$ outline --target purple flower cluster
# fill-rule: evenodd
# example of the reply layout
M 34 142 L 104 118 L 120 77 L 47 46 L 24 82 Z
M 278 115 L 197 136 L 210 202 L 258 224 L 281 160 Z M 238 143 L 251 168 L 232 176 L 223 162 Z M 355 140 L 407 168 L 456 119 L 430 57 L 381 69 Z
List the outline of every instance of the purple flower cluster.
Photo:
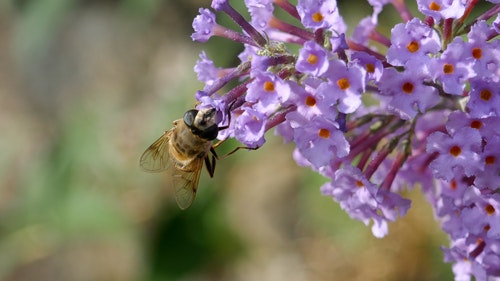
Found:
M 299 0 L 297 6 L 286 0 L 244 0 L 251 18 L 247 20 L 225 0 L 213 0 L 212 9 L 219 13 L 225 13 L 242 28 L 236 32 L 216 24 L 216 14 L 211 10 L 201 8 L 193 24 L 194 29 L 193 40 L 205 42 L 212 36 L 223 37 L 244 44 L 244 51 L 238 56 L 241 63 L 233 68 L 218 68 L 203 52 L 195 68 L 198 77 L 206 86 L 195 94 L 200 107 L 215 107 L 221 116 L 221 126 L 228 125 L 219 135 L 221 139 L 232 137 L 249 147 L 256 148 L 265 144 L 265 133 L 272 128 L 287 141 L 295 144 L 294 158 L 299 165 L 307 166 L 331 180 L 321 187 L 322 194 L 333 197 L 351 217 L 371 226 L 374 236 L 383 238 L 388 232 L 388 223 L 406 214 L 412 202 L 398 194 L 403 190 L 419 186 L 429 200 L 443 229 L 450 236 L 451 246 L 444 249 L 446 261 L 452 262 L 456 280 L 500 278 L 500 119 L 500 5 L 498 0 L 489 0 L 490 9 L 473 19 L 469 15 L 480 0 L 416 0 L 424 20 L 414 17 L 402 1 L 368 0 L 374 12 L 359 22 L 350 38 L 345 35 L 347 27 L 334 0 Z M 400 13 L 402 22 L 394 26 L 389 38 L 377 31 L 378 15 L 388 3 Z M 296 19 L 292 24 L 275 16 L 274 9 L 280 9 Z M 238 85 L 222 94 L 222 88 L 235 80 Z

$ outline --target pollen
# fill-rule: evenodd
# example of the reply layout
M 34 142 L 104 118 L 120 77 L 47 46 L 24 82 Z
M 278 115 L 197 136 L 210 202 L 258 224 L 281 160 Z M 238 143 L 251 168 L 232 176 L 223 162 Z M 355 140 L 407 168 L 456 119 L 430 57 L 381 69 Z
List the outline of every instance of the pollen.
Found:
M 307 62 L 313 65 L 315 65 L 318 61 L 318 56 L 317 56 L 313 54 L 309 54 L 308 59 L 307 57 Z
M 478 47 L 476 47 L 472 49 L 472 55 L 475 59 L 479 59 L 482 58 L 482 49 Z
M 411 53 L 414 53 L 418 51 L 419 49 L 419 43 L 415 41 L 411 41 L 407 46 L 407 50 Z
M 311 16 L 313 21 L 319 23 L 317 22 L 321 22 L 324 18 L 320 12 L 315 12 L 317 13 L 312 14 L 312 16 Z
M 307 96 L 305 102 L 306 105 L 312 107 L 316 105 L 316 100 L 315 98 L 311 96 Z
M 482 128 L 483 124 L 481 121 L 477 120 L 473 120 L 470 124 L 470 127 L 474 129 L 477 129 L 478 130 Z
M 342 90 L 345 90 L 349 88 L 350 86 L 349 80 L 346 78 L 342 78 L 338 80 L 337 79 L 337 83 L 338 87 Z
M 493 207 L 491 204 L 489 204 L 485 206 L 485 210 L 488 215 L 494 215 L 495 211 L 494 205 Z
M 402 86 L 402 90 L 407 94 L 412 94 L 413 90 L 414 90 L 414 86 L 413 84 L 409 82 L 405 82 Z
M 356 186 L 360 188 L 364 187 L 364 185 L 360 180 L 356 180 Z
M 453 157 L 458 157 L 461 153 L 462 152 L 460 147 L 456 146 L 452 146 L 454 147 L 451 147 L 449 151 L 451 155 L 455 156 Z
M 485 101 L 489 101 L 492 97 L 492 92 L 487 89 L 483 89 L 480 93 L 480 95 L 479 95 L 481 99 Z
M 322 129 L 319 130 L 318 135 L 319 137 L 324 138 L 326 139 L 330 137 L 330 131 L 327 129 L 322 128 Z
M 485 159 L 485 164 L 488 165 L 493 165 L 495 163 L 496 157 L 492 155 L 488 156 Z
M 365 68 L 368 73 L 373 73 L 375 72 L 375 68 L 374 64 L 369 63 L 367 64 L 366 64 Z
M 264 86 L 264 90 L 268 92 L 271 92 L 275 90 L 275 86 L 273 82 L 271 81 L 266 81 L 263 86 Z
M 452 74 L 454 71 L 454 66 L 451 64 L 445 63 L 447 64 L 444 64 L 443 68 L 443 72 L 446 74 Z
M 435 2 L 434 1 L 429 4 L 429 9 L 433 11 L 439 11 L 441 10 L 441 6 Z

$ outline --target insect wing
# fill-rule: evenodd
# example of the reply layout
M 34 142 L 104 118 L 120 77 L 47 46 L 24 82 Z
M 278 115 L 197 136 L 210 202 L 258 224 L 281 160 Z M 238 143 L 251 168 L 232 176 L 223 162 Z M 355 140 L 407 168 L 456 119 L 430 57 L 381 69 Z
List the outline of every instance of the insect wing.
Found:
M 172 163 L 169 151 L 170 147 L 169 142 L 174 129 L 165 132 L 161 137 L 148 147 L 142 155 L 140 159 L 140 165 L 145 171 L 152 172 L 159 172 L 163 171 L 169 167 Z
M 194 200 L 196 193 L 199 179 L 200 175 L 203 165 L 203 158 L 195 158 L 185 167 L 181 169 L 180 168 L 172 169 L 173 174 L 171 175 L 172 183 L 175 188 L 175 195 L 176 201 L 180 209 L 184 210 L 191 206 Z

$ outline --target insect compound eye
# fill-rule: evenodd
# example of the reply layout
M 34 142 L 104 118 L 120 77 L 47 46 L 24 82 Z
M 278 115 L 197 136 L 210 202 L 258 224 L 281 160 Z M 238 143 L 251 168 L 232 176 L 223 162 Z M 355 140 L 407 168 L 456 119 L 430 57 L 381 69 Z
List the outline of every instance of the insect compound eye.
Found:
M 198 113 L 198 110 L 193 109 L 186 112 L 183 117 L 183 120 L 186 126 L 187 126 L 190 128 L 192 128 L 194 123 L 194 121 Z
M 215 124 L 203 130 L 201 130 L 198 132 L 198 136 L 202 138 L 210 141 L 215 139 L 218 135 L 218 128 L 217 124 Z

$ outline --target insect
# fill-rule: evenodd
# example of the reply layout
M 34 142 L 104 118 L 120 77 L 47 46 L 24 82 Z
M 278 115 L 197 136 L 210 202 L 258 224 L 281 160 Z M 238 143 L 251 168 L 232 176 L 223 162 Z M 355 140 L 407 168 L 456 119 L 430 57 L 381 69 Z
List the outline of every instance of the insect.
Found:
M 216 110 L 212 108 L 198 110 L 194 109 L 186 111 L 182 119 L 175 120 L 171 129 L 166 131 L 162 136 L 147 148 L 140 158 L 140 165 L 145 171 L 152 172 L 156 172 L 167 171 L 175 189 L 175 195 L 176 201 L 179 207 L 184 210 L 191 206 L 195 197 L 202 168 L 204 162 L 211 178 L 214 174 L 216 160 L 218 158 L 214 148 L 213 142 L 216 138 L 219 131 L 228 127 L 218 127 L 216 120 Z

